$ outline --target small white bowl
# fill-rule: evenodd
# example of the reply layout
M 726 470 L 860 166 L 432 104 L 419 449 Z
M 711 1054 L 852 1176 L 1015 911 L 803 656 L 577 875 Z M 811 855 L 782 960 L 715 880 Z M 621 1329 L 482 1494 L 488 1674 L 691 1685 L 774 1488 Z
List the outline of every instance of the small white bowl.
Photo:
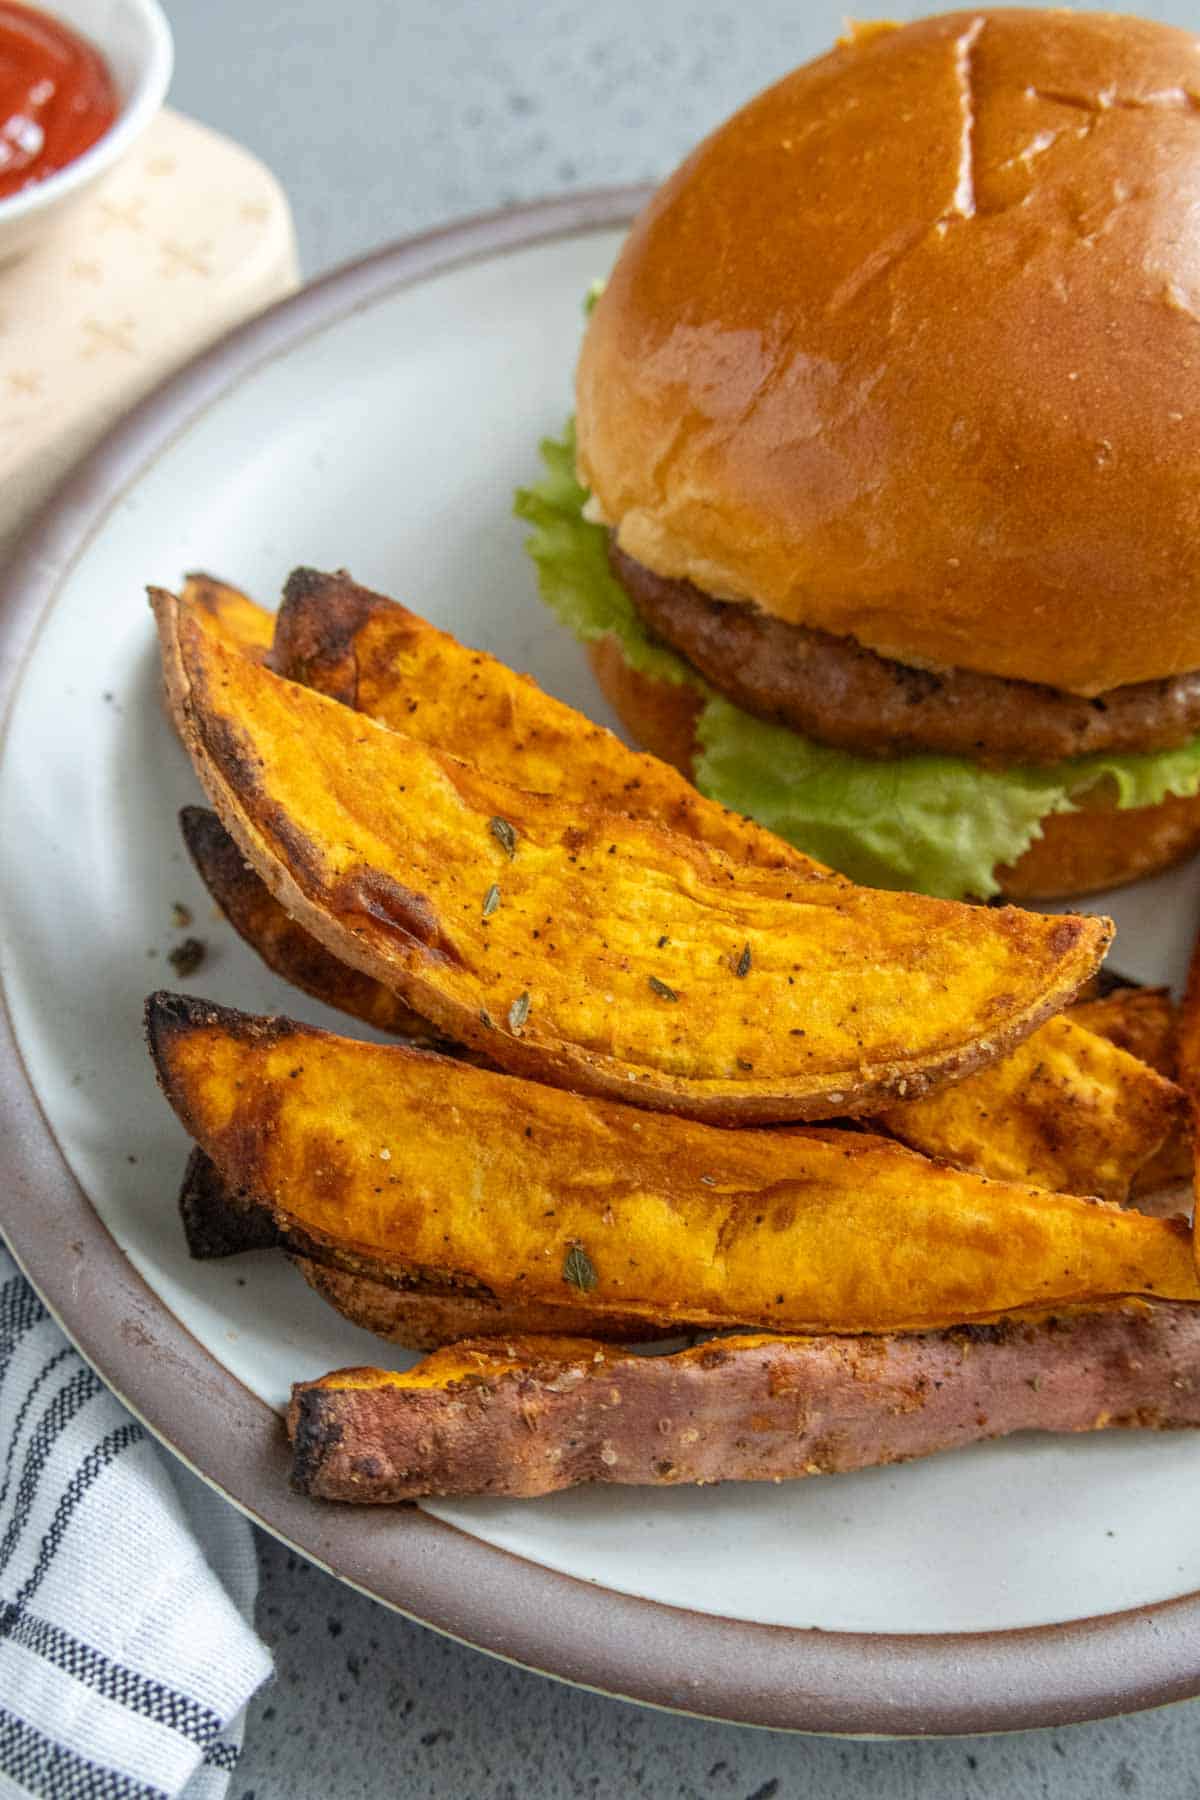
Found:
M 44 180 L 0 201 L 0 262 L 20 253 L 45 231 L 57 226 L 66 212 L 123 158 L 161 109 L 174 65 L 171 31 L 157 0 L 53 0 L 40 8 L 89 39 L 107 59 L 118 93 L 121 108 L 111 128 L 84 154 Z

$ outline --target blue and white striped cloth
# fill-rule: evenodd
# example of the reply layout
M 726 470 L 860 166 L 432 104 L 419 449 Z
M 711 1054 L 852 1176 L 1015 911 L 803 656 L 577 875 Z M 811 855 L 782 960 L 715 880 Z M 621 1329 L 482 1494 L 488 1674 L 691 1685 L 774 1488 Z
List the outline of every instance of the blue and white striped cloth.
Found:
M 251 1529 L 242 1517 L 160 1450 L 65 1340 L 5 1251 L 0 1247 L 0 1795 L 33 1794 L 52 1800 L 221 1800 L 238 1759 L 246 1702 L 271 1672 L 270 1657 L 252 1627 L 257 1570 Z

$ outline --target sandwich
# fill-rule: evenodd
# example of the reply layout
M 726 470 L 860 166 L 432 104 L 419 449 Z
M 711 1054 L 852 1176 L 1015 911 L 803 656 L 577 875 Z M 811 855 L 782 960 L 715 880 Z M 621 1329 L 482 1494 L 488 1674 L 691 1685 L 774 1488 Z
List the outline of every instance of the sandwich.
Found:
M 577 372 L 575 421 L 544 448 L 546 475 L 517 496 L 545 600 L 587 644 L 597 679 L 633 740 L 684 770 L 706 794 L 860 882 L 957 898 L 1048 898 L 1103 890 L 1168 867 L 1200 847 L 1200 38 L 1157 23 L 1114 15 L 1003 9 L 852 28 L 831 52 L 772 86 L 699 145 L 642 211 L 588 316 Z

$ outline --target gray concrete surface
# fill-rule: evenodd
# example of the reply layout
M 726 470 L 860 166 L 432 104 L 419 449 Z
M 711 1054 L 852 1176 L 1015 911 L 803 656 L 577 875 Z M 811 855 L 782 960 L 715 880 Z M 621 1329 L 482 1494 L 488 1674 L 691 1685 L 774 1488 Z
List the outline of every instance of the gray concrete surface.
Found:
M 275 169 L 291 194 L 308 274 L 446 218 L 566 189 L 639 179 L 664 172 L 697 136 L 767 81 L 828 43 L 840 26 L 843 0 L 657 0 L 511 0 L 166 0 L 179 49 L 174 104 L 245 142 Z M 394 1617 L 263 1538 L 260 1624 L 278 1659 L 277 1681 L 255 1704 L 232 1800 L 383 1800 L 387 1796 L 513 1800 L 613 1800 L 630 1794 L 654 1800 L 789 1800 L 794 1796 L 856 1800 L 1087 1800 L 1107 1794 L 1161 1800 L 1200 1796 L 1200 1705 L 1063 1732 L 936 1744 L 853 1744 L 782 1737 L 656 1714 L 572 1690 L 499 1664 Z M 1195 26 L 1195 7 L 1179 3 L 1133 9 Z M 859 0 L 856 16 L 895 16 L 910 9 Z

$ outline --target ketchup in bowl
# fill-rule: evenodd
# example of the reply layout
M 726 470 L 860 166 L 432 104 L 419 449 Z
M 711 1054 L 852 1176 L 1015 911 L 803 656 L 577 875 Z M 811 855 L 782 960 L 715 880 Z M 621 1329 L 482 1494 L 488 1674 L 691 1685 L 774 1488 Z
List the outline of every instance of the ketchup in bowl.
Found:
M 119 112 L 119 100 L 108 66 L 94 47 L 64 24 L 31 7 L 0 0 L 0 200 L 44 179 L 82 155 L 109 129 Z

